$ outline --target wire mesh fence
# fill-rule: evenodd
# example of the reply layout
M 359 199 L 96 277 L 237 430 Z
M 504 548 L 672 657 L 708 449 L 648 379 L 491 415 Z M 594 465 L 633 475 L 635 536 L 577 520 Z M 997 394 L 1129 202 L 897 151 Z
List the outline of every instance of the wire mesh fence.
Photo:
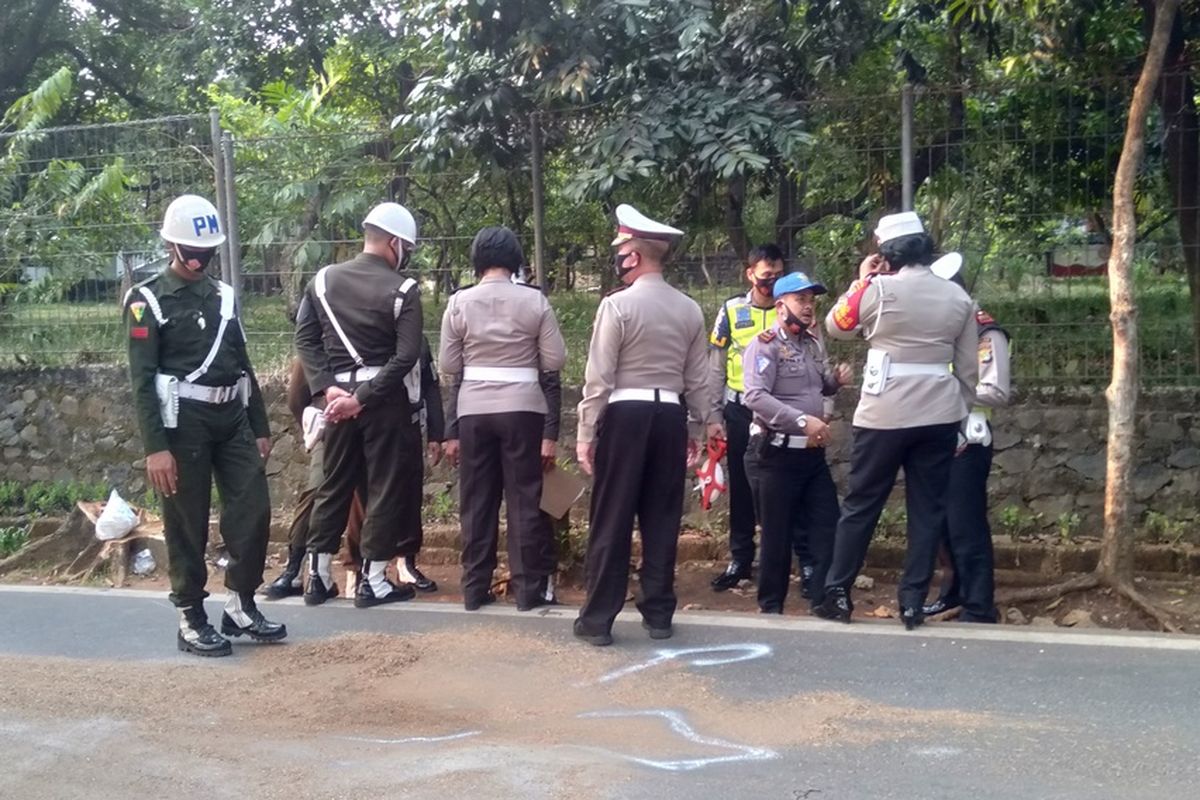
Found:
M 878 214 L 902 206 L 906 165 L 910 164 L 915 206 L 942 247 L 965 254 L 965 278 L 973 293 L 1013 336 L 1014 380 L 1023 385 L 1101 385 L 1108 380 L 1111 346 L 1104 267 L 1109 243 L 1104 220 L 1123 129 L 1128 84 L 1091 82 L 1014 87 L 1001 81 L 993 85 L 925 87 L 913 91 L 911 151 L 902 148 L 902 94 L 815 98 L 802 104 L 810 142 L 789 167 L 742 178 L 653 179 L 632 184 L 611 196 L 682 224 L 689 232 L 670 265 L 670 279 L 698 300 L 711 320 L 723 299 L 744 289 L 745 252 L 760 242 L 779 242 L 793 264 L 813 273 L 836 294 L 853 278 Z M 214 146 L 208 117 L 175 117 L 129 124 L 48 130 L 0 141 L 0 364 L 121 363 L 125 346 L 117 304 L 123 286 L 162 267 L 165 254 L 156 238 L 157 221 L 169 200 L 185 190 L 213 196 Z M 533 183 L 527 153 L 501 168 L 452 152 L 434 167 L 414 162 L 393 130 L 367 129 L 293 133 L 237 139 L 232 148 L 243 314 L 253 356 L 263 370 L 285 363 L 291 351 L 291 321 L 302 286 L 321 265 L 348 258 L 359 248 L 361 218 L 373 203 L 392 198 L 412 207 L 421 224 L 421 244 L 413 261 L 422 278 L 427 333 L 434 345 L 447 292 L 472 280 L 468 244 L 482 226 L 503 223 L 515 229 L 533 260 Z M 1175 218 L 1183 209 L 1164 178 L 1164 153 L 1152 143 L 1140 185 L 1143 224 L 1137 252 L 1144 382 L 1149 386 L 1198 384 L 1200 372 L 1185 272 L 1192 245 L 1182 241 Z M 571 354 L 566 380 L 580 381 L 595 306 L 611 284 L 609 201 L 577 199 L 567 189 L 579 167 L 562 145 L 546 159 L 545 274 Z M 587 129 L 581 112 L 555 117 L 555 141 Z M 834 344 L 835 357 L 861 358 L 854 345 Z

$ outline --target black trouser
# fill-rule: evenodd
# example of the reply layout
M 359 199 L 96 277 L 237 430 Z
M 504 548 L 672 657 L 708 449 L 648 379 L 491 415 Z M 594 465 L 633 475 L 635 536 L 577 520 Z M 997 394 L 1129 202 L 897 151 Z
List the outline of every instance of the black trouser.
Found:
M 752 414 L 746 407 L 737 402 L 726 401 L 723 414 L 726 426 L 729 505 L 729 525 L 730 559 L 749 568 L 755 557 L 756 502 L 753 496 L 745 465 Z M 794 551 L 802 564 L 811 564 L 813 559 L 808 550 L 808 537 L 802 525 L 792 538 Z
M 837 529 L 832 563 L 826 581 L 826 587 L 849 590 L 863 565 L 875 527 L 901 467 L 905 472 L 908 545 L 903 574 L 898 589 L 899 602 L 902 607 L 919 609 L 925 601 L 939 543 L 943 534 L 946 516 L 946 494 L 957 438 L 959 422 L 918 427 L 882 430 L 854 427 L 852 459 L 848 488 Z
M 388 560 L 412 547 L 412 529 L 406 526 L 411 520 L 414 503 L 418 515 L 423 467 L 420 430 L 405 396 L 365 408 L 357 417 L 327 426 L 324 431 L 324 477 L 315 497 L 307 546 L 309 552 L 336 554 L 347 521 L 354 492 L 360 489 L 367 501 L 361 539 L 362 558 L 370 560 Z
M 555 571 L 557 558 L 553 532 L 540 510 L 543 475 L 540 453 L 544 414 L 532 412 L 509 412 L 464 416 L 459 421 L 461 451 L 460 474 L 460 517 L 462 534 L 463 596 L 468 601 L 481 599 L 489 590 L 497 561 L 500 503 L 503 495 L 507 511 L 506 539 L 513 592 L 519 604 L 532 603 L 537 599 L 541 580 Z
M 761 437 L 751 437 L 746 466 L 762 531 L 758 578 L 758 601 L 761 611 L 781 613 L 788 592 L 792 551 L 797 532 L 802 529 L 806 533 L 815 571 L 812 605 L 819 604 L 824 598 L 824 582 L 831 558 L 839 511 L 836 489 L 825 456 L 824 448 L 790 449 L 763 446 Z
M 674 573 L 684 493 L 688 433 L 685 410 L 678 404 L 633 401 L 612 402 L 605 410 L 597 434 L 589 535 L 585 567 L 587 598 L 579 614 L 579 623 L 584 633 L 595 635 L 609 632 L 626 599 L 634 520 L 636 516 L 643 548 L 637 606 L 647 624 L 658 629 L 670 626 L 677 603 L 674 588 Z
M 987 484 L 993 453 L 991 445 L 971 444 L 955 457 L 951 466 L 947 502 L 946 541 L 954 567 L 952 581 L 942 587 L 942 596 L 948 600 L 959 600 L 962 605 L 961 620 L 976 622 L 997 622 L 994 595 L 994 555 L 987 509 Z
M 177 466 L 177 487 L 175 495 L 162 497 L 164 536 L 168 554 L 172 603 L 178 607 L 198 607 L 207 595 L 205 588 L 208 573 L 205 555 L 208 540 L 211 490 L 215 478 L 221 508 L 220 531 L 229 559 L 225 571 L 225 586 L 237 593 L 254 593 L 262 582 L 270 525 L 270 503 L 264 464 L 240 399 L 220 405 L 184 400 L 180 401 L 177 429 L 167 429 L 169 447 Z

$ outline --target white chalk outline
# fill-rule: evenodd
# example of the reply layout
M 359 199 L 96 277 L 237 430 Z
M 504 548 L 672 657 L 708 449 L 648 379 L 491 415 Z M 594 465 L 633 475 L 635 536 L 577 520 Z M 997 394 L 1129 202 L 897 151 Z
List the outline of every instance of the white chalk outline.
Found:
M 657 717 L 667 721 L 672 731 L 692 743 L 737 751 L 736 754 L 703 758 L 672 760 L 650 759 L 621 753 L 603 748 L 599 749 L 640 765 L 672 772 L 690 771 L 717 764 L 769 760 L 778 758 L 779 754 L 772 750 L 744 745 L 698 734 L 678 711 L 664 709 L 620 710 L 585 712 L 578 715 L 579 718 L 606 718 Z
M 687 665 L 700 667 L 722 665 L 752 660 L 765 657 L 773 653 L 773 649 L 768 645 L 757 643 L 739 644 L 684 648 L 669 648 L 657 650 L 655 656 L 649 660 L 612 671 L 602 676 L 597 682 L 606 683 L 675 659 L 682 659 L 689 656 L 698 656 L 726 652 L 740 652 L 740 655 L 716 657 L 691 658 L 686 661 Z
M 387 739 L 363 737 L 351 737 L 347 736 L 337 737 L 342 740 L 380 744 L 436 743 L 463 739 L 483 734 L 481 730 L 476 730 L 441 736 L 418 736 L 395 739 Z

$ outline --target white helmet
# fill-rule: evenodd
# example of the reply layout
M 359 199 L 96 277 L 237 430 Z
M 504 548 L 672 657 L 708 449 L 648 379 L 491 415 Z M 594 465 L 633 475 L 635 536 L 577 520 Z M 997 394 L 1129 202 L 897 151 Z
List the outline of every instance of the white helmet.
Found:
M 214 249 L 227 239 L 220 223 L 217 209 L 206 199 L 196 195 L 186 194 L 178 197 L 170 203 L 165 212 L 160 234 L 165 241 L 196 249 Z
M 384 202 L 372 208 L 363 221 L 363 225 L 372 225 L 415 246 L 417 238 L 417 226 L 413 215 L 402 205 L 392 202 Z

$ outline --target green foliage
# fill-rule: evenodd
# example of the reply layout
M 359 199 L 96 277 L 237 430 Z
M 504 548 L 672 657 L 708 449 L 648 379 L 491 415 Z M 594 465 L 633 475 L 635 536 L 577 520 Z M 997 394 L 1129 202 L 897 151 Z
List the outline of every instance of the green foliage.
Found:
M 27 529 L 14 527 L 0 527 L 0 559 L 3 559 L 14 554 L 26 545 L 29 540 L 29 534 Z
M 1079 513 L 1069 512 L 1064 512 L 1056 518 L 1056 525 L 1060 540 L 1065 543 L 1073 541 L 1075 535 L 1081 524 L 1081 519 Z
M 1149 540 L 1176 544 L 1195 533 L 1198 527 L 1195 520 L 1180 517 L 1178 518 L 1166 513 L 1155 511 L 1148 511 L 1142 525 L 1142 535 Z
M 434 495 L 427 501 L 424 510 L 427 519 L 438 521 L 450 521 L 456 518 L 458 505 L 456 496 L 453 491 L 446 489 Z
M 1024 512 L 1021 507 L 1014 505 L 1007 505 L 1000 511 L 999 526 L 1015 543 L 1023 537 L 1032 536 L 1039 528 L 1043 517 L 1041 513 L 1032 514 Z M 1078 518 L 1076 514 L 1074 527 L 1078 527 Z
M 106 499 L 109 493 L 108 487 L 104 483 L 70 482 L 35 482 L 23 485 L 13 481 L 0 482 L 0 514 L 25 514 L 50 515 L 71 511 L 79 501 L 97 501 Z
M 879 535 L 884 538 L 904 538 L 907 534 L 907 513 L 905 508 L 885 507 L 880 516 L 877 528 Z

